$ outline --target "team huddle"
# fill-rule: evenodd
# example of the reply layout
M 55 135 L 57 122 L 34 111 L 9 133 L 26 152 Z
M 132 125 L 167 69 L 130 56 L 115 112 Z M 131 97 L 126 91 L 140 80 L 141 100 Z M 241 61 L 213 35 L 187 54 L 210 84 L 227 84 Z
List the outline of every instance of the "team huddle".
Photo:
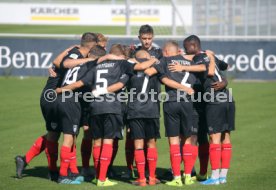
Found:
M 118 183 L 111 180 L 114 176 L 113 164 L 118 150 L 118 141 L 123 139 L 123 132 L 125 127 L 125 154 L 127 170 L 121 177 L 131 179 L 133 185 L 140 186 L 155 185 L 161 183 L 156 174 L 158 156 L 157 147 L 157 141 L 160 137 L 160 102 L 163 101 L 163 108 L 165 135 L 168 139 L 171 165 L 171 179 L 163 183 L 170 186 L 193 185 L 197 179 L 204 185 L 216 185 L 226 183 L 232 152 L 230 134 L 235 128 L 235 103 L 231 94 L 227 88 L 227 81 L 222 75 L 222 71 L 227 70 L 228 64 L 216 57 L 211 50 L 202 51 L 200 39 L 193 34 L 183 40 L 184 54 L 176 41 L 170 40 L 166 41 L 161 49 L 153 45 L 154 30 L 150 25 L 141 25 L 139 32 L 139 39 L 142 45 L 132 46 L 113 44 L 107 54 L 106 49 L 108 38 L 101 34 L 87 32 L 82 35 L 80 45 L 75 45 L 65 50 L 56 57 L 50 70 L 50 75 L 42 92 L 40 100 L 41 109 L 45 120 L 47 133 L 39 137 L 24 156 L 15 156 L 17 178 L 22 178 L 24 169 L 34 157 L 45 151 L 48 162 L 49 179 L 62 184 L 81 184 L 89 176 L 93 176 L 92 183 L 98 186 L 112 186 Z M 76 142 L 80 128 L 83 128 L 83 137 L 81 145 L 82 169 L 80 173 L 77 166 Z M 47 93 L 55 91 L 57 95 L 54 101 L 49 101 Z M 195 174 L 194 166 L 198 157 L 200 165 L 199 173 Z M 162 83 L 165 87 L 165 100 L 160 98 Z M 207 176 L 209 158 L 212 171 L 211 176 Z M 63 139 L 60 151 L 58 142 L 62 133 Z M 90 169 L 90 160 L 93 156 L 94 170 Z M 134 161 L 138 175 L 137 180 L 134 171 Z M 60 168 L 57 167 L 58 154 L 60 157 Z M 181 175 L 181 164 L 183 160 L 184 171 Z M 87 98 L 87 93 L 92 96 Z

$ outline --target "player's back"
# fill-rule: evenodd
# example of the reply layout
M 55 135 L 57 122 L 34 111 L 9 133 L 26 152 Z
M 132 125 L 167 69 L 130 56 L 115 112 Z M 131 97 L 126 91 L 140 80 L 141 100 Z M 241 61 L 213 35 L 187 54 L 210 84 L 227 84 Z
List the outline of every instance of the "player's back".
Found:
M 137 118 L 159 118 L 159 106 L 158 95 L 160 92 L 160 85 L 161 85 L 157 76 L 155 75 L 151 77 L 147 76 L 143 71 L 134 71 L 129 80 L 127 86 L 128 91 L 129 95 L 128 110 L 128 119 Z M 139 62 L 147 61 L 147 59 L 138 59 Z
M 94 70 L 94 82 L 93 89 L 104 88 L 106 88 L 111 85 L 122 80 L 126 77 L 126 73 L 130 70 L 131 70 L 131 66 L 130 63 L 125 60 L 107 60 L 97 65 Z M 117 94 L 122 91 L 118 91 L 118 92 L 110 94 L 103 95 L 98 98 L 95 99 L 90 105 L 92 110 L 90 111 L 95 115 L 108 113 L 121 114 L 121 103 L 118 98 Z
M 181 55 L 175 55 L 177 56 L 165 57 L 161 59 L 158 67 L 160 67 L 163 69 L 164 75 L 177 82 L 180 83 L 185 86 L 189 87 L 193 87 L 194 84 L 196 80 L 196 78 L 194 74 L 189 72 L 173 72 L 168 69 L 168 65 L 178 63 L 182 65 L 191 65 L 194 63 L 193 62 L 187 59 L 186 59 Z M 185 92 L 177 92 L 177 90 L 169 87 L 165 85 L 165 89 L 169 96 L 169 101 L 176 101 L 177 95 L 177 93 L 183 94 Z

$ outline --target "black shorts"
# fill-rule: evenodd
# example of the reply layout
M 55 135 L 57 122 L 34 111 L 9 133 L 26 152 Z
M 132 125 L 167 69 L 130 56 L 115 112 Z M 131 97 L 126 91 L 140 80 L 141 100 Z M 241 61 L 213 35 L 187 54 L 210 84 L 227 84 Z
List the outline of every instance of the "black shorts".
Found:
M 93 139 L 100 139 L 98 138 L 107 139 L 116 139 L 114 138 L 122 139 L 123 137 L 123 122 L 122 115 L 120 114 L 102 114 L 98 115 L 95 115 L 90 117 L 89 121 L 90 127 L 89 129 L 91 133 Z
M 234 117 L 233 112 L 235 112 L 235 107 L 229 103 L 227 102 L 223 102 L 225 103 L 213 104 L 206 104 L 206 119 L 207 123 L 208 131 L 209 134 L 220 133 L 227 131 L 230 131 L 234 129 Z M 231 109 L 228 108 L 232 107 L 231 108 Z
M 61 130 L 64 134 L 67 134 L 78 135 L 79 131 L 79 127 L 81 115 L 81 107 L 80 102 L 76 102 L 74 98 L 68 98 L 63 102 L 62 103 L 61 96 L 58 96 L 58 124 Z
M 131 140 L 132 139 L 155 139 L 160 138 L 160 123 L 159 118 L 137 118 L 133 119 L 129 119 L 128 122 L 130 129 Z
M 171 137 L 182 136 L 186 138 L 191 136 L 192 135 L 196 135 L 198 130 L 197 128 L 198 127 L 193 125 L 193 106 L 192 102 L 188 102 L 183 101 L 179 102 L 166 102 L 163 104 L 164 118 L 165 127 L 166 133 L 166 137 Z
M 57 103 L 56 101 L 52 102 L 48 102 L 42 99 L 40 101 L 40 105 L 42 113 L 43 116 L 46 124 L 46 129 L 47 131 L 60 132 L 60 129 L 58 125 L 58 119 L 57 114 L 58 116 L 57 107 Z

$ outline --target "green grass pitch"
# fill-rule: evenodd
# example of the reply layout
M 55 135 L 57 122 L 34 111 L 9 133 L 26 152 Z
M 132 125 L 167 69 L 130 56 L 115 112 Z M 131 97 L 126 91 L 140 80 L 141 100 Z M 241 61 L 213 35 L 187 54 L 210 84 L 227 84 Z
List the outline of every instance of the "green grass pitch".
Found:
M 233 151 L 233 156 L 227 184 L 216 186 L 203 186 L 198 183 L 194 185 L 181 187 L 184 189 L 191 190 L 207 190 L 211 189 L 240 190 L 262 190 L 275 189 L 276 185 L 276 140 L 275 136 L 276 110 L 275 96 L 276 92 L 276 82 L 256 83 L 243 83 L 231 82 L 228 87 L 233 88 L 233 92 L 236 102 L 236 131 L 232 133 Z M 0 77 L 0 86 L 1 90 L 0 97 L 0 156 L 0 189 L 46 189 L 76 189 L 80 190 L 93 189 L 100 189 L 90 183 L 84 183 L 78 186 L 61 185 L 51 182 L 46 179 L 47 173 L 46 165 L 47 161 L 44 153 L 34 159 L 26 169 L 24 178 L 20 180 L 15 179 L 15 170 L 14 157 L 18 154 L 24 154 L 29 148 L 37 137 L 45 133 L 44 122 L 40 110 L 39 103 L 40 93 L 46 81 L 46 78 L 26 78 L 22 80 L 13 77 L 7 78 Z M 161 132 L 162 138 L 158 141 L 159 153 L 158 167 L 157 174 L 160 175 L 170 167 L 167 140 L 164 136 L 164 127 L 162 119 L 161 122 Z M 118 154 L 114 164 L 116 171 L 125 171 L 124 150 L 123 141 L 121 141 Z M 139 189 L 139 187 L 135 187 L 124 181 L 119 181 L 119 185 L 107 189 L 113 189 L 117 190 L 122 189 Z M 143 189 L 176 189 L 163 184 L 153 187 L 146 187 Z M 80 167 L 80 153 L 78 149 L 78 164 Z M 80 147 L 81 131 L 78 142 L 78 147 Z

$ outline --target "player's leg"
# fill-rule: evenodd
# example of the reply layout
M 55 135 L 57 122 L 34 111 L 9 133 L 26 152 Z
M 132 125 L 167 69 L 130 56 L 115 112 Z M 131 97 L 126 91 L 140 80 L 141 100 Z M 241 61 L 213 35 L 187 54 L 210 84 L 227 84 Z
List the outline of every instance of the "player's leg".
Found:
M 119 139 L 115 138 L 117 139 L 114 139 L 113 144 L 113 149 L 111 161 L 108 169 L 108 176 L 109 178 L 113 178 L 117 175 L 115 170 L 113 169 L 113 165 L 115 158 L 116 158 L 119 146 Z
M 184 145 L 183 145 L 182 149 L 183 152 L 182 157 L 184 164 L 184 173 L 183 180 L 185 184 L 185 185 L 189 185 L 194 184 L 194 180 L 193 182 L 192 178 L 191 174 L 197 158 L 198 154 L 197 140 L 197 136 L 195 135 L 191 135 L 193 136 L 183 138 Z
M 229 167 L 230 167 L 230 163 L 232 155 L 232 147 L 230 135 L 231 131 L 235 130 L 235 102 L 229 102 L 228 113 L 228 123 L 226 131 L 223 132 L 222 137 L 222 144 L 221 163 L 220 182 L 221 183 L 226 183 L 226 179 Z
M 93 141 L 92 155 L 93 159 L 95 173 L 95 177 L 92 181 L 92 183 L 97 183 L 97 180 L 99 176 L 99 171 L 100 167 L 99 167 L 101 151 L 102 147 L 102 134 L 101 125 L 103 125 L 103 119 L 100 114 L 95 116 L 91 116 L 93 117 L 89 118 L 89 132 L 92 137 Z
M 138 179 L 132 183 L 135 185 L 140 186 L 146 186 L 145 168 L 145 162 L 144 145 L 144 139 L 134 139 L 134 143 L 135 149 L 134 156 L 137 169 L 138 175 Z
M 24 169 L 31 161 L 34 157 L 38 156 L 41 152 L 45 150 L 46 140 L 46 135 L 45 135 L 38 137 L 34 142 L 33 144 L 30 148 L 26 153 L 24 156 L 19 156 L 19 155 L 15 157 L 16 169 L 16 175 L 18 178 L 22 178 L 22 173 Z
M 81 115 L 81 109 L 80 104 L 74 101 L 74 98 L 65 100 L 67 102 L 62 101 L 61 96 L 58 96 L 58 112 L 59 120 L 58 124 L 61 129 L 63 133 L 63 140 L 60 152 L 60 164 L 59 177 L 58 182 L 62 184 L 78 184 L 82 183 L 78 180 L 78 176 L 71 176 L 71 173 L 75 174 L 79 173 L 77 168 L 76 157 L 76 148 L 75 144 L 76 138 L 79 132 L 79 127 Z M 83 181 L 83 178 L 80 180 Z
M 142 186 L 146 186 L 145 168 L 145 164 L 146 160 L 144 150 L 144 144 L 145 134 L 144 123 L 142 119 L 130 119 L 129 121 L 129 125 L 130 129 L 131 139 L 134 139 L 134 157 L 137 169 L 138 174 L 138 178 L 136 181 L 132 182 L 133 185 Z
M 207 179 L 207 174 L 209 158 L 209 146 L 208 131 L 206 123 L 205 115 L 201 114 L 200 113 L 199 120 L 199 126 L 198 135 L 198 139 L 199 151 L 198 149 L 199 154 L 200 170 L 198 175 L 197 176 L 197 180 L 199 181 L 203 181 Z
M 164 121 L 166 133 L 166 135 L 168 138 L 168 140 L 170 148 L 170 156 L 171 166 L 173 174 L 173 180 L 166 183 L 167 185 L 174 186 L 182 186 L 183 184 L 181 178 L 181 174 L 180 167 L 181 163 L 180 142 L 179 135 L 180 137 L 180 115 L 178 114 L 180 110 L 179 104 L 176 103 L 178 102 L 165 102 L 163 105 L 164 117 Z
M 144 121 L 144 128 L 146 133 L 147 145 L 147 152 L 146 159 L 148 163 L 149 177 L 149 185 L 155 185 L 160 183 L 160 180 L 156 178 L 156 169 L 158 157 L 158 155 L 156 143 L 158 138 L 160 138 L 160 125 L 159 118 L 153 118 L 151 119 L 143 119 Z
M 184 171 L 183 180 L 185 184 L 185 185 L 189 185 L 194 184 L 191 174 L 198 155 L 197 138 L 198 126 L 194 121 L 194 111 L 192 102 L 184 102 L 184 101 L 179 103 L 181 107 L 181 133 L 183 145 L 182 148 L 182 157 L 184 165 Z
M 72 159 L 73 153 L 74 139 L 74 135 L 70 134 L 64 134 L 63 137 L 63 141 L 62 146 L 60 152 L 60 166 L 59 177 L 58 182 L 62 184 L 80 184 L 80 182 L 78 181 L 72 180 L 69 176 L 68 170 L 70 166 L 70 163 Z
M 221 104 L 206 104 L 206 119 L 208 128 L 208 132 L 210 136 L 210 143 L 209 150 L 211 169 L 212 169 L 211 178 L 207 179 L 206 181 L 202 182 L 202 184 L 207 185 L 215 185 L 219 184 L 219 173 L 221 161 L 221 133 L 224 129 L 224 125 L 227 118 L 225 118 L 227 114 L 227 109 L 228 105 L 223 103 L 219 103 Z
M 48 131 L 46 145 L 45 151 L 48 163 L 49 173 L 49 179 L 53 181 L 57 181 L 58 179 L 59 174 L 57 166 L 58 154 L 58 146 L 59 148 L 58 141 L 60 136 L 60 132 L 54 131 Z
M 232 146 L 230 138 L 230 132 L 228 131 L 222 133 L 222 137 L 221 154 L 221 164 L 220 179 L 220 183 L 226 183 L 227 174 L 230 166 L 230 163 L 232 155 Z
M 102 114 L 102 127 L 103 131 L 102 134 L 103 142 L 100 159 L 100 166 L 99 177 L 97 182 L 97 186 L 112 186 L 118 184 L 115 182 L 113 182 L 106 178 L 107 174 L 107 171 L 111 161 L 113 149 L 113 139 L 117 138 L 121 139 L 122 137 L 122 130 L 123 124 L 122 115 L 118 114 Z
M 131 128 L 127 127 L 126 132 L 125 149 L 125 157 L 127 165 L 127 168 L 128 170 L 126 174 L 122 175 L 123 178 L 129 178 L 127 179 L 133 178 L 135 177 L 134 172 L 134 168 L 133 164 L 134 160 L 134 141 L 132 138 L 131 140 L 130 129 Z
M 92 151 L 92 137 L 89 131 L 89 126 L 87 125 L 85 125 L 81 128 L 83 128 L 83 137 L 81 145 L 81 151 L 82 163 L 82 167 L 81 174 L 84 176 L 89 176 L 93 175 L 92 171 L 90 170 L 89 163 L 91 157 Z

